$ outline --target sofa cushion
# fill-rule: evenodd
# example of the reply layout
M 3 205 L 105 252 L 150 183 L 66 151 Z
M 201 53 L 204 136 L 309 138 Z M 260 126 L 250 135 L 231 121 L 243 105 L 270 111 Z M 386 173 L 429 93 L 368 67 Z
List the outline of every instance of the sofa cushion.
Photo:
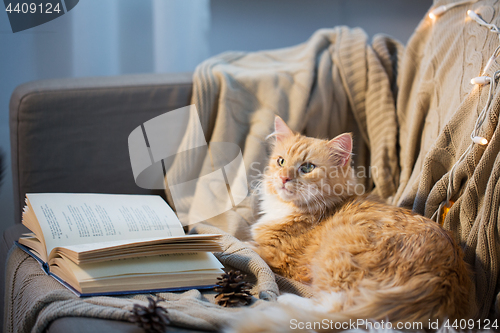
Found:
M 76 78 L 35 81 L 17 87 L 12 95 L 10 103 L 10 128 L 13 178 L 14 186 L 15 222 L 19 224 L 25 193 L 47 192 L 163 194 L 163 191 L 155 191 L 139 188 L 135 183 L 129 159 L 128 138 L 130 132 L 148 120 L 166 112 L 189 105 L 192 85 L 190 72 L 182 74 L 156 74 L 93 78 Z

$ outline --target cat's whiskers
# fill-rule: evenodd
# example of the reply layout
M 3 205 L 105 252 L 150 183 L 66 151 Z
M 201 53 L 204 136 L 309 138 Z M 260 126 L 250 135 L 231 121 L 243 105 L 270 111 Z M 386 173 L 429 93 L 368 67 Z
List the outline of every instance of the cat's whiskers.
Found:
M 273 178 L 273 177 L 267 174 L 263 173 L 259 174 L 261 175 L 255 176 L 257 179 L 253 181 L 252 180 L 252 184 L 251 189 L 253 194 L 260 196 L 266 189 L 265 185 L 270 182 Z
M 263 187 L 263 180 L 259 180 L 261 181 L 256 181 L 258 182 L 254 185 L 250 187 L 250 189 L 254 195 L 260 195 L 261 192 Z
M 306 203 L 306 210 L 309 214 L 312 210 L 311 208 L 310 210 L 309 201 L 308 199 L 307 201 L 306 195 L 302 192 L 298 192 L 302 198 L 303 198 L 305 203 Z
M 296 192 L 301 196 L 306 206 L 305 210 L 309 214 L 314 216 L 318 216 L 317 222 L 322 220 L 326 214 L 327 210 L 327 204 L 322 195 L 322 193 L 317 190 L 317 188 L 315 192 L 321 196 L 321 197 L 316 196 L 313 192 L 311 186 L 307 186 L 299 183 L 299 187 Z
M 319 221 L 321 221 L 325 216 L 327 209 L 327 204 L 322 193 L 320 192 L 318 192 L 318 196 L 314 196 L 314 200 L 318 203 L 318 205 L 320 208 L 320 212 Z
M 326 201 L 323 196 L 323 195 L 320 191 L 316 191 L 318 195 L 314 195 L 313 193 L 309 192 L 310 196 L 313 200 L 317 206 L 319 210 L 318 222 L 322 220 L 326 214 L 327 210 L 327 205 Z

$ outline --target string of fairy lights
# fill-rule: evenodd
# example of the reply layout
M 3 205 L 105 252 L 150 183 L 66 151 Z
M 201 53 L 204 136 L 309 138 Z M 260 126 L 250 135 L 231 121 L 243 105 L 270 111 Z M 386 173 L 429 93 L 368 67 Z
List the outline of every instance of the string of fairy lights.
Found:
M 480 86 L 489 85 L 489 92 L 487 100 L 475 123 L 474 129 L 471 134 L 471 143 L 451 168 L 448 180 L 446 200 L 441 203 L 431 219 L 443 225 L 445 217 L 453 203 L 451 199 L 454 191 L 453 180 L 456 168 L 464 161 L 466 157 L 472 150 L 474 145 L 484 146 L 488 144 L 488 139 L 480 135 L 480 131 L 491 105 L 493 98 L 493 94 L 497 85 L 497 81 L 500 77 L 500 70 L 495 72 L 491 77 L 487 74 L 494 62 L 500 55 L 500 44 L 488 60 L 482 71 L 480 76 L 471 79 L 471 83 Z M 432 20 L 435 20 L 452 8 L 468 4 L 476 3 L 478 0 L 462 1 L 439 6 L 430 11 L 428 15 Z M 496 25 L 488 23 L 478 14 L 472 10 L 468 10 L 467 15 L 478 24 L 489 29 L 493 33 L 497 34 L 500 42 L 500 30 Z

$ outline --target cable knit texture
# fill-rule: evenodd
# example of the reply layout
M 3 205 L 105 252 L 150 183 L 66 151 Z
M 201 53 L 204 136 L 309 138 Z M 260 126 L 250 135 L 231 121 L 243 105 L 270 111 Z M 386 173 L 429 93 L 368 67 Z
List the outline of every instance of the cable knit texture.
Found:
M 207 60 L 195 70 L 193 97 L 208 141 L 237 143 L 241 147 L 250 182 L 266 164 L 267 155 L 265 138 L 272 130 L 275 113 L 280 115 L 292 129 L 310 136 L 331 138 L 342 132 L 351 131 L 355 137 L 354 163 L 356 168 L 372 168 L 371 178 L 363 178 L 362 183 L 387 201 L 431 217 L 445 198 L 448 181 L 454 183 L 453 205 L 444 222 L 444 227 L 452 232 L 464 248 L 465 258 L 474 274 L 479 318 L 498 316 L 494 304 L 500 301 L 498 284 L 500 237 L 498 224 L 500 197 L 500 134 L 497 128 L 500 98 L 496 91 L 480 133 L 490 141 L 487 146 L 475 145 L 463 162 L 457 166 L 453 179 L 449 179 L 449 171 L 469 145 L 474 124 L 488 97 L 488 88 L 471 85 L 470 79 L 479 75 L 499 42 L 498 36 L 466 17 L 466 10 L 473 9 L 488 22 L 500 25 L 499 15 L 500 5 L 497 1 L 484 0 L 452 8 L 434 21 L 425 16 L 405 48 L 398 42 L 384 35 L 376 35 L 370 43 L 362 30 L 343 27 L 319 30 L 307 42 L 291 48 L 251 53 L 226 53 Z M 5 323 L 7 332 L 41 332 L 54 319 L 65 315 L 123 319 L 133 300 L 146 301 L 145 296 L 113 298 L 107 297 L 79 299 L 42 273 L 35 262 L 18 250 L 13 250 L 8 263 Z M 254 294 L 262 299 L 273 300 L 281 290 L 309 296 L 308 287 L 280 278 L 276 279 L 265 263 L 239 240 L 248 237 L 248 226 L 254 221 L 254 201 L 250 197 L 234 209 L 207 222 L 214 226 L 198 225 L 192 232 L 214 232 L 217 227 L 227 232 L 224 241 L 225 252 L 217 256 L 225 263 L 250 274 L 257 283 Z M 163 294 L 174 324 L 203 329 L 217 329 L 229 321 L 239 309 L 222 309 L 213 304 L 213 295 L 204 297 L 196 290 L 179 294 Z M 500 66 L 495 62 L 487 74 L 491 76 Z M 254 306 L 268 306 L 273 303 L 260 300 Z M 435 6 L 446 4 L 451 1 L 436 1 Z

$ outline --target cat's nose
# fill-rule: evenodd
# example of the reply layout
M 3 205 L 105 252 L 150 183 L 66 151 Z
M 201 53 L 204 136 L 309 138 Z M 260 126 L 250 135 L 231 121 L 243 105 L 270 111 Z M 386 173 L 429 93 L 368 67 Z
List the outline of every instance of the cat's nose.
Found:
M 288 180 L 289 182 L 290 178 L 286 176 L 280 176 L 281 179 L 284 185 Z

